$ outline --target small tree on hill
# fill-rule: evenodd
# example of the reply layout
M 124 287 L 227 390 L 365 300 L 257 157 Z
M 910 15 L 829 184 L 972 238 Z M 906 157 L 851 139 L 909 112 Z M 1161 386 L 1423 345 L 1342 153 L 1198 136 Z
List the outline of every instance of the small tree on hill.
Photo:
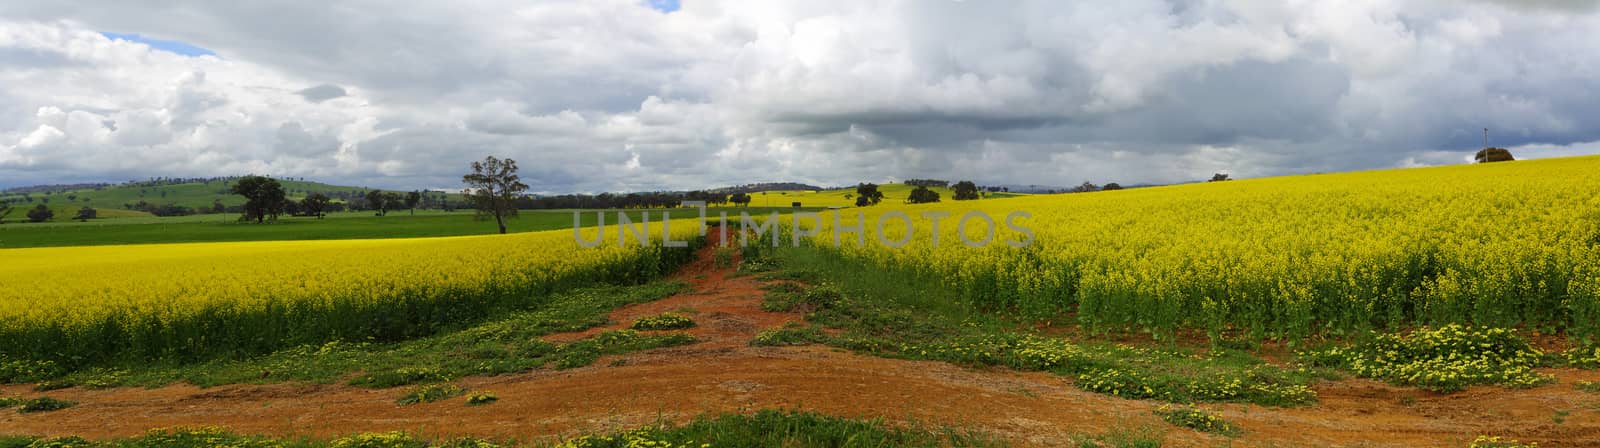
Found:
M 953 200 L 972 200 L 980 198 L 980 193 L 978 188 L 972 181 L 959 181 L 953 187 Z
M 305 214 L 322 219 L 330 201 L 330 199 L 324 193 L 313 193 L 305 197 L 301 202 L 301 207 Z
M 53 218 L 54 214 L 52 210 L 46 205 L 40 204 L 26 213 L 28 218 L 31 222 L 42 222 L 47 221 Z
M 400 209 L 406 207 L 404 196 L 398 193 L 393 192 L 389 192 L 383 194 L 384 208 L 384 212 L 386 216 L 387 211 Z
M 1229 174 L 1221 173 L 1217 173 L 1207 182 L 1218 182 L 1231 180 Z
M 856 197 L 855 204 L 859 207 L 876 205 L 881 202 L 883 195 L 878 189 L 878 185 L 871 183 L 860 183 L 856 188 Z
M 1081 193 L 1084 192 L 1090 192 L 1099 191 L 1101 188 L 1092 183 L 1087 181 L 1082 184 L 1074 188 L 1072 191 Z
M 383 192 L 379 190 L 370 190 L 364 196 L 368 208 L 377 211 L 376 216 L 385 216 L 387 211 L 386 207 L 386 203 Z
M 489 156 L 480 162 L 473 162 L 471 166 L 472 173 L 463 176 L 463 181 L 470 187 L 470 196 L 477 208 L 479 219 L 491 215 L 495 218 L 501 234 L 506 233 L 504 218 L 517 215 L 513 202 L 520 194 L 527 190 L 528 186 L 520 182 L 515 161 L 511 159 L 499 159 Z
M 1514 161 L 1515 159 L 1509 150 L 1503 148 L 1493 147 L 1489 147 L 1481 150 L 1476 153 L 1474 159 L 1478 163 L 1484 163 L 1508 161 Z
M 406 194 L 404 202 L 406 207 L 409 209 L 411 215 L 414 215 L 415 210 L 422 199 L 422 194 L 418 191 L 413 191 Z
M 749 194 L 742 192 L 735 193 L 728 199 L 732 203 L 747 207 L 752 201 L 752 198 Z
M 79 209 L 74 219 L 78 220 L 81 222 L 85 222 L 90 219 L 97 219 L 97 210 L 86 206 Z
M 1103 191 L 1111 191 L 1124 189 L 1119 183 L 1111 182 L 1104 185 L 1101 189 Z
M 941 195 L 925 186 L 917 186 L 910 194 L 906 202 L 912 204 L 917 204 L 939 202 Z
M 242 219 L 247 221 L 253 219 L 259 224 L 269 217 L 275 220 L 278 214 L 282 213 L 286 199 L 285 191 L 277 180 L 261 176 L 248 176 L 239 179 L 230 189 L 231 193 L 243 196 L 247 199 L 243 207 L 244 214 Z

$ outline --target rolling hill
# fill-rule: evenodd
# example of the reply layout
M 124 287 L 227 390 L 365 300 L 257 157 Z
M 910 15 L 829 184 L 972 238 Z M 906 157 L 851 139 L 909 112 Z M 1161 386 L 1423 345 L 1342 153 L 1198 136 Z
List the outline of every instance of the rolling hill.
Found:
M 70 219 L 81 207 L 96 208 L 99 218 L 148 217 L 152 214 L 134 209 L 141 201 L 154 205 L 175 205 L 194 208 L 208 208 L 218 201 L 226 207 L 244 204 L 244 198 L 227 192 L 233 180 L 229 178 L 216 178 L 175 181 L 140 181 L 111 185 L 72 185 L 24 187 L 0 192 L 0 202 L 10 202 L 16 209 L 6 220 L 24 220 L 26 210 L 41 204 L 47 205 L 54 211 L 56 220 Z M 342 186 L 317 182 L 280 179 L 290 199 L 299 199 L 315 192 L 324 193 L 338 200 L 363 194 L 370 189 L 362 187 Z

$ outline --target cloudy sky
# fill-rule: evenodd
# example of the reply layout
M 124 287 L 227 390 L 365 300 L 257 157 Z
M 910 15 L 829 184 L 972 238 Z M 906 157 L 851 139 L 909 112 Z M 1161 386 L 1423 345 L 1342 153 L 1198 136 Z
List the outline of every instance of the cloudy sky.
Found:
M 1459 163 L 1482 145 L 1482 129 L 1522 158 L 1598 153 L 1600 149 L 1600 14 L 1595 1 L 1274 1 L 759 1 L 645 0 L 405 2 L 354 0 L 140 2 L 60 0 L 0 2 L 0 186 L 257 173 L 388 188 L 455 188 L 469 161 L 491 155 L 515 158 L 535 191 L 549 192 L 680 189 L 763 181 L 799 181 L 827 185 L 928 177 L 1020 184 L 1180 182 L 1229 171 L 1236 177 Z

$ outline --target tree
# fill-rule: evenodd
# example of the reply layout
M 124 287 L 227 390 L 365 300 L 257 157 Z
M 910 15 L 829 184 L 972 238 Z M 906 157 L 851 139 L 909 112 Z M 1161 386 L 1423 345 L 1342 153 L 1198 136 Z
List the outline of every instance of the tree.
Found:
M 906 202 L 910 204 L 917 204 L 939 202 L 941 195 L 925 186 L 917 186 L 910 194 Z
M 383 195 L 384 206 L 383 207 L 385 216 L 388 210 L 397 210 L 406 206 L 404 197 L 400 194 L 395 192 L 388 192 Z
M 878 189 L 878 185 L 871 183 L 860 183 L 856 188 L 856 200 L 855 202 L 857 207 L 875 205 L 881 202 L 883 195 Z
M 477 215 L 480 219 L 491 214 L 495 218 L 501 234 L 506 234 L 505 217 L 516 215 L 516 210 L 512 205 L 514 200 L 529 187 L 521 182 L 516 173 L 518 169 L 515 161 L 511 159 L 498 159 L 489 155 L 483 161 L 471 163 L 472 173 L 463 176 L 463 182 L 469 185 L 470 195 L 478 211 Z
M 1231 180 L 1228 174 L 1222 173 L 1215 173 L 1211 179 L 1207 182 L 1215 182 L 1226 181 Z
M 960 181 L 955 184 L 953 188 L 954 192 L 953 197 L 954 200 L 970 200 L 979 199 L 980 195 L 978 187 L 972 181 Z
M 1091 192 L 1098 191 L 1101 189 L 1094 184 L 1087 181 L 1082 184 L 1072 189 L 1072 192 Z
M 1124 189 L 1119 183 L 1111 182 L 1104 185 L 1101 189 L 1103 191 L 1111 191 Z
M 52 210 L 47 205 L 39 204 L 33 210 L 28 211 L 26 215 L 31 222 L 42 222 L 47 221 L 53 218 L 54 214 Z
M 406 194 L 404 202 L 406 206 L 409 210 L 410 214 L 414 215 L 415 210 L 422 199 L 422 194 L 418 191 L 413 191 Z
M 1488 147 L 1478 151 L 1475 155 L 1474 160 L 1478 163 L 1483 163 L 1509 161 L 1515 160 L 1510 151 L 1504 148 L 1492 147 Z
M 90 219 L 95 219 L 97 216 L 97 210 L 86 206 L 79 209 L 74 219 L 78 220 L 81 222 L 85 222 Z
M 246 202 L 243 207 L 244 214 L 242 219 L 247 221 L 253 218 L 258 224 L 263 222 L 269 216 L 275 220 L 278 214 L 282 212 L 286 199 L 284 190 L 277 180 L 261 176 L 246 176 L 238 180 L 230 189 L 230 193 L 246 197 Z
M 738 192 L 740 193 L 735 193 L 730 197 L 729 201 L 735 204 L 738 204 L 742 206 L 746 206 L 752 201 L 752 197 L 748 194 L 743 192 Z
M 305 214 L 322 219 L 330 201 L 330 199 L 324 193 L 313 193 L 304 198 L 300 203 Z
M 386 203 L 383 192 L 379 190 L 371 190 L 366 193 L 365 196 L 367 207 L 377 211 L 376 215 L 381 216 L 385 216 L 387 211 L 386 207 Z

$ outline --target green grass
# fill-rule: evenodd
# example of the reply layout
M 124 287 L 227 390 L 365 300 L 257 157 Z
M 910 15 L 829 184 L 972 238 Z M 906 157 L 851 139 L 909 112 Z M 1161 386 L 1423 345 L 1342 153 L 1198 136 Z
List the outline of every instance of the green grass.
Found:
M 691 328 L 697 325 L 692 319 L 680 314 L 668 312 L 653 316 L 644 317 L 633 322 L 630 328 L 634 330 L 641 330 L 645 331 L 654 330 L 674 330 Z
M 260 224 L 235 222 L 237 215 L 198 215 L 178 217 L 106 219 L 86 222 L 15 223 L 9 220 L 0 227 L 0 249 L 33 247 L 242 241 L 401 238 L 473 235 L 497 233 L 498 229 L 492 220 L 475 220 L 473 212 L 420 211 L 414 216 L 400 210 L 383 217 L 373 216 L 371 212 L 350 212 L 333 214 L 324 219 L 301 217 L 284 217 L 273 223 Z M 572 210 L 523 210 L 518 217 L 507 221 L 508 232 L 522 232 L 569 229 L 573 226 Z M 699 211 L 695 209 L 672 209 L 673 220 L 699 219 Z M 792 212 L 792 207 L 770 208 L 752 207 L 733 211 L 736 220 L 737 211 L 747 211 L 751 213 Z M 579 214 L 583 226 L 596 224 L 596 210 L 584 210 Z M 605 211 L 608 229 L 615 230 L 617 211 Z M 625 212 L 634 223 L 639 222 L 644 210 L 632 210 Z M 652 221 L 659 220 L 662 210 L 649 210 Z M 716 211 L 709 211 L 708 216 L 715 219 Z
M 284 439 L 238 435 L 216 427 L 173 428 L 152 430 L 142 436 L 102 441 L 89 441 L 78 437 L 42 438 L 19 436 L 0 436 L 0 448 L 47 447 L 140 448 L 148 447 L 203 448 L 226 446 L 246 448 L 267 447 L 302 448 L 425 448 L 520 446 L 576 448 L 670 447 L 813 448 L 884 447 L 1004 447 L 1006 443 L 988 434 L 949 426 L 932 426 L 914 423 L 897 425 L 874 419 L 853 419 L 800 411 L 762 410 L 749 415 L 732 414 L 704 415 L 684 424 L 665 422 L 618 432 L 589 435 L 564 440 L 527 443 L 505 442 L 498 443 L 472 438 L 430 440 L 401 432 L 366 433 L 330 440 Z
M 1237 435 L 1240 431 L 1236 426 L 1212 414 L 1197 408 L 1164 406 L 1153 412 L 1161 419 L 1173 425 L 1201 432 L 1228 435 Z
M 1266 362 L 1246 350 L 1224 347 L 1188 347 L 1165 342 L 1152 347 L 1138 347 L 1095 339 L 1071 340 L 1038 330 L 1038 323 L 1000 312 L 986 311 L 960 301 L 955 292 L 941 287 L 937 279 L 874 269 L 813 248 L 783 248 L 769 253 L 758 279 L 801 281 L 811 286 L 783 283 L 768 284 L 763 309 L 802 312 L 812 325 L 769 329 L 758 334 L 752 345 L 796 345 L 819 343 L 885 357 L 943 361 L 970 366 L 1003 366 L 1019 370 L 1048 371 L 1073 378 L 1079 388 L 1118 397 L 1176 402 L 1245 402 L 1274 406 L 1295 406 L 1314 402 L 1317 396 L 1305 385 L 1329 373 L 1316 369 L 1279 367 Z M 821 328 L 836 329 L 833 336 Z
M 137 204 L 140 200 L 153 204 L 173 204 L 189 207 L 210 207 L 214 201 L 221 201 L 226 207 L 244 204 L 244 199 L 240 196 L 227 193 L 230 184 L 221 180 L 207 183 L 200 182 L 157 186 L 143 186 L 131 184 L 119 184 L 97 189 L 79 189 L 62 192 L 19 194 L 0 194 L 0 200 L 13 199 L 19 201 L 14 205 L 32 207 L 47 201 L 52 208 L 70 206 L 73 211 L 80 207 L 88 206 L 100 209 L 123 209 L 125 204 Z M 278 179 L 289 199 L 301 199 L 311 192 L 345 192 L 360 193 L 368 190 L 363 187 L 341 186 L 315 182 Z M 31 197 L 33 201 L 28 201 L 25 197 Z
M 12 373 L 22 372 L 33 376 L 0 377 L 0 382 L 37 381 L 52 388 L 71 387 L 158 386 L 182 381 L 206 387 L 224 384 L 299 381 L 329 383 L 348 379 L 351 384 L 374 388 L 449 382 L 467 375 L 493 375 L 547 368 L 572 368 L 586 366 L 605 355 L 693 343 L 695 339 L 681 333 L 643 334 L 629 330 L 611 331 L 589 338 L 562 344 L 546 342 L 538 338 L 554 333 L 579 331 L 608 323 L 607 312 L 624 305 L 652 301 L 678 293 L 686 286 L 680 283 L 657 282 L 638 286 L 609 286 L 579 289 L 553 295 L 538 309 L 508 313 L 496 319 L 423 338 L 393 343 L 335 342 L 314 346 L 301 346 L 247 359 L 178 364 L 170 363 L 138 363 L 73 371 L 41 369 L 18 359 L 0 363 L 1 375 L 9 362 Z

